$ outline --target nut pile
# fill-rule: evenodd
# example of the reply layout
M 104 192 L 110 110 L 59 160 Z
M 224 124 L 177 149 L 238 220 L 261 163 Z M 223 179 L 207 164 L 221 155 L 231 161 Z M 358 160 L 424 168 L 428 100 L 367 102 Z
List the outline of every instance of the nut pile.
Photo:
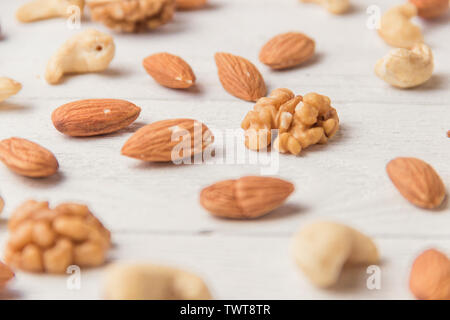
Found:
M 81 267 L 94 267 L 103 264 L 108 250 L 111 244 L 110 239 L 110 233 L 90 211 L 87 206 L 73 203 L 65 203 L 51 209 L 48 203 L 29 200 L 16 209 L 9 220 L 8 227 L 10 235 L 6 247 L 5 262 L 13 267 L 32 272 L 65 273 L 68 266 L 75 264 Z

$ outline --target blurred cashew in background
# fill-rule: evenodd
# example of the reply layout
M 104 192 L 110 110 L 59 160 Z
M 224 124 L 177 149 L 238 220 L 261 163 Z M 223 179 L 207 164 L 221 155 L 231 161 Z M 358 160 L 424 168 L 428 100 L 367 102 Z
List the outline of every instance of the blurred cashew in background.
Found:
M 416 6 L 410 3 L 408 3 L 390 8 L 381 18 L 380 23 L 380 27 L 378 30 L 379 35 L 383 38 L 386 43 L 394 47 L 407 48 L 411 48 L 416 42 L 423 42 L 423 38 L 420 27 L 411 22 L 411 18 L 416 17 L 418 12 Z
M 1 102 L 12 96 L 16 94 L 21 90 L 22 86 L 19 82 L 17 82 L 12 79 L 4 77 L 0 77 L 0 102 Z
M 349 0 L 300 0 L 301 2 L 308 3 L 316 3 L 320 5 L 326 9 L 331 13 L 336 14 L 342 14 L 348 11 L 350 7 L 350 4 Z
M 107 69 L 115 54 L 115 45 L 113 39 L 110 35 L 98 31 L 93 29 L 88 29 L 74 36 L 64 43 L 48 62 L 45 77 L 48 83 L 52 84 L 56 84 L 60 81 L 64 74 L 73 73 L 78 73 L 99 72 Z
M 431 78 L 434 67 L 433 55 L 431 50 L 426 44 L 418 43 L 411 49 L 399 48 L 393 49 L 385 56 L 378 61 L 375 67 L 375 71 L 376 75 L 388 83 L 396 87 L 403 88 L 411 88 L 423 84 Z
M 25 23 L 30 22 L 58 17 L 69 17 L 73 13 L 71 9 L 72 6 L 77 6 L 80 10 L 81 15 L 84 7 L 84 0 L 34 0 L 22 6 L 17 10 L 16 14 L 16 18 L 20 21 Z
M 312 283 L 319 287 L 329 287 L 337 283 L 344 265 L 359 265 L 363 264 L 368 265 L 376 264 L 379 260 L 379 255 L 377 247 L 369 237 L 348 226 L 332 222 L 318 222 L 309 225 L 300 230 L 294 237 L 293 242 L 293 253 L 295 261 L 299 267 Z

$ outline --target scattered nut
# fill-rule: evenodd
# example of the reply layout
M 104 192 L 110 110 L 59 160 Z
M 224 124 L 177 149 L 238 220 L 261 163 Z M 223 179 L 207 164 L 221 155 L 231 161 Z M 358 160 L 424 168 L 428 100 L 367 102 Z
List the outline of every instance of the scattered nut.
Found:
M 110 246 L 110 233 L 90 211 L 87 206 L 73 203 L 66 203 L 59 205 L 53 209 L 49 208 L 48 202 L 40 202 L 29 200 L 22 204 L 12 215 L 8 223 L 9 237 L 5 252 L 5 261 L 13 267 L 32 272 L 65 273 L 68 266 L 74 264 L 80 267 L 93 267 L 101 265 L 105 260 L 107 251 Z
M 390 161 L 386 167 L 387 172 L 391 180 L 400 193 L 409 201 L 413 204 L 422 208 L 431 209 L 439 207 L 445 198 L 446 192 L 445 187 L 442 180 L 436 171 L 428 164 L 420 159 L 412 158 L 397 158 Z
M 115 132 L 126 127 L 135 121 L 140 114 L 141 108 L 128 101 L 115 99 L 90 99 L 71 102 L 61 106 L 52 112 L 52 121 L 56 129 L 62 133 L 71 136 L 82 137 L 100 135 Z
M 207 0 L 176 0 L 176 6 L 177 10 L 191 10 L 200 8 L 205 6 L 207 2 Z
M 2 212 L 4 208 L 4 204 L 5 204 L 3 199 L 0 195 L 0 214 Z
M 74 36 L 64 43 L 48 62 L 45 77 L 48 83 L 52 84 L 56 84 L 60 81 L 64 74 L 77 73 L 99 72 L 105 70 L 109 65 L 115 54 L 115 45 L 112 37 L 104 33 L 92 29 L 88 29 Z
M 72 13 L 70 9 L 74 6 L 78 7 L 81 15 L 83 13 L 84 5 L 85 0 L 34 0 L 22 6 L 18 9 L 16 13 L 16 17 L 19 21 L 24 22 L 32 22 L 40 20 L 53 18 L 58 17 L 69 17 Z
M 293 67 L 301 64 L 310 59 L 314 55 L 315 47 L 315 41 L 301 33 L 293 32 L 281 34 L 276 36 L 267 42 L 260 51 L 259 58 L 261 62 L 269 66 L 273 69 L 284 69 Z
M 202 156 L 204 150 L 213 143 L 214 137 L 208 127 L 200 122 L 190 119 L 170 119 L 153 123 L 140 128 L 123 146 L 121 153 L 126 156 L 144 161 L 159 162 L 178 162 L 198 155 Z
M 420 28 L 409 20 L 417 15 L 417 9 L 412 3 L 407 3 L 402 5 L 391 8 L 381 17 L 380 23 L 380 27 L 378 30 L 379 35 L 383 38 L 385 42 L 394 47 L 407 48 L 411 48 L 417 43 L 423 42 L 423 37 Z
M 12 96 L 16 94 L 21 90 L 22 86 L 20 83 L 8 78 L 4 77 L 0 77 L 0 102 L 1 102 Z
M 448 11 L 449 7 L 449 0 L 408 0 L 418 8 L 418 15 L 423 18 L 430 19 L 438 17 L 444 15 Z
M 172 20 L 175 9 L 175 0 L 88 0 L 87 3 L 91 11 L 91 16 L 94 21 L 101 22 L 111 29 L 121 32 L 136 32 L 154 29 Z
M 450 259 L 445 254 L 435 249 L 428 249 L 416 258 L 412 266 L 410 277 L 410 289 L 416 298 L 423 300 L 450 300 Z
M 356 230 L 348 226 L 332 222 L 318 222 L 307 226 L 300 230 L 295 236 L 293 240 L 293 253 L 296 263 L 313 284 L 319 287 L 330 287 L 337 283 L 344 265 L 356 265 L 363 264 L 367 265 L 376 264 L 379 260 L 379 254 L 376 246 L 370 238 Z
M 400 88 L 410 88 L 418 86 L 426 82 L 431 78 L 434 68 L 434 60 L 432 51 L 428 46 L 422 43 L 418 43 L 411 49 L 399 48 L 393 49 L 385 56 L 378 61 L 375 67 L 375 72 L 377 76 L 393 86 Z
M 263 77 L 256 67 L 248 60 L 244 58 L 227 53 L 215 53 L 215 60 L 218 70 L 218 76 L 223 87 L 227 92 L 236 97 L 248 101 L 256 101 L 260 98 L 266 95 L 267 91 Z
M 0 290 L 4 288 L 7 283 L 12 279 L 15 277 L 14 273 L 9 266 L 1 262 L 0 263 Z
M 12 171 L 16 173 L 27 177 L 36 178 L 48 177 L 56 173 L 59 167 L 58 162 L 55 157 L 50 151 L 35 143 L 25 139 L 14 137 L 0 141 L 0 160 Z
M 348 11 L 350 7 L 350 3 L 349 0 L 300 0 L 301 2 L 306 3 L 316 3 L 320 5 L 330 12 L 330 13 L 337 14 L 342 14 Z
M 241 178 L 237 180 L 227 180 L 218 182 L 202 190 L 200 196 L 200 204 L 213 215 L 224 218 L 241 219 L 251 219 L 260 217 L 281 206 L 294 190 L 294 185 L 287 181 L 275 178 L 265 177 L 250 176 Z
M 328 97 L 314 93 L 310 93 L 304 96 L 295 96 L 289 89 L 276 89 L 268 97 L 259 99 L 253 110 L 248 112 L 241 125 L 245 131 L 245 145 L 252 150 L 260 150 L 266 148 L 271 142 L 271 129 L 278 129 L 278 136 L 274 143 L 274 147 L 282 153 L 290 153 L 295 155 L 299 154 L 301 150 L 318 143 L 322 144 L 327 143 L 328 139 L 335 135 L 339 127 L 339 119 L 335 109 L 330 104 L 330 100 Z
M 195 85 L 196 78 L 189 64 L 179 57 L 168 53 L 158 53 L 148 57 L 143 60 L 143 65 L 149 75 L 152 76 L 155 81 L 164 86 L 175 89 L 185 89 Z

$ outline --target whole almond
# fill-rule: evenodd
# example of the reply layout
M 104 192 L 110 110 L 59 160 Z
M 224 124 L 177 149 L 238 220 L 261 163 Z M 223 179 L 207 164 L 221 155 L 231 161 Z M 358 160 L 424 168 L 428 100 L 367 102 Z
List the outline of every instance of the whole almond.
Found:
M 140 113 L 141 109 L 132 103 L 124 100 L 110 99 L 90 99 L 76 101 L 63 105 L 56 109 L 52 114 L 52 120 L 56 129 L 66 135 L 79 137 L 100 135 L 115 132 L 128 126 L 136 120 Z
M 264 45 L 260 52 L 259 57 L 260 61 L 273 69 L 284 69 L 293 67 L 301 64 L 309 59 L 314 55 L 315 47 L 315 41 L 302 33 L 294 32 L 290 32 L 275 36 Z
M 266 177 L 249 176 L 234 180 L 227 180 L 218 182 L 202 190 L 200 196 L 200 203 L 205 209 L 215 216 L 224 218 L 241 219 L 249 219 L 261 217 L 280 206 L 294 190 L 293 184 L 282 179 Z
M 207 2 L 207 0 L 176 0 L 176 6 L 178 10 L 190 10 L 199 8 L 205 6 Z
M 443 15 L 448 11 L 449 7 L 449 1 L 447 0 L 410 0 L 410 2 L 414 4 L 417 7 L 418 11 L 418 15 L 422 17 L 423 18 L 430 19 L 438 17 Z
M 0 263 L 0 289 L 2 289 L 6 284 L 9 281 L 13 278 L 14 278 L 14 273 L 11 268 L 7 265 L 1 262 Z
M 58 162 L 54 155 L 48 150 L 38 144 L 25 139 L 13 137 L 8 139 L 0 141 L 0 159 L 9 169 L 18 174 L 28 177 L 38 178 L 51 176 L 58 170 L 59 166 Z
M 443 201 L 445 197 L 445 187 L 440 177 L 430 165 L 420 159 L 412 158 L 396 158 L 388 163 L 386 170 L 391 180 L 402 195 L 413 204 L 420 207 L 430 209 L 438 207 Z
M 224 89 L 232 95 L 247 101 L 256 101 L 260 98 L 265 96 L 267 92 L 266 86 L 263 78 L 259 71 L 251 62 L 244 58 L 227 53 L 215 53 L 215 59 L 218 70 L 218 75 Z
M 446 255 L 435 249 L 428 249 L 416 258 L 413 264 L 410 275 L 410 290 L 418 299 L 427 300 L 450 300 L 450 261 Z
M 196 78 L 190 66 L 180 57 L 167 53 L 158 53 L 148 57 L 143 60 L 143 65 L 149 75 L 151 75 L 156 82 L 166 87 L 177 89 L 183 89 L 191 87 L 195 84 Z
M 138 130 L 125 144 L 122 149 L 122 154 L 129 157 L 141 160 L 155 162 L 162 162 L 179 161 L 193 156 L 199 154 L 214 141 L 214 137 L 208 127 L 200 122 L 190 119 L 170 119 L 156 122 L 145 126 Z

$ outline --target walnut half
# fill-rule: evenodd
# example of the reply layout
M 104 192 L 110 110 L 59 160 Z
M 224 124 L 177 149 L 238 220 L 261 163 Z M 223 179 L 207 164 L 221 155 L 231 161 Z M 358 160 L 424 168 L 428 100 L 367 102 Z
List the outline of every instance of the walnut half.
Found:
M 111 29 L 122 32 L 136 32 L 154 29 L 168 22 L 172 19 L 176 5 L 175 0 L 91 0 L 87 2 L 90 9 L 92 20 L 101 22 Z

